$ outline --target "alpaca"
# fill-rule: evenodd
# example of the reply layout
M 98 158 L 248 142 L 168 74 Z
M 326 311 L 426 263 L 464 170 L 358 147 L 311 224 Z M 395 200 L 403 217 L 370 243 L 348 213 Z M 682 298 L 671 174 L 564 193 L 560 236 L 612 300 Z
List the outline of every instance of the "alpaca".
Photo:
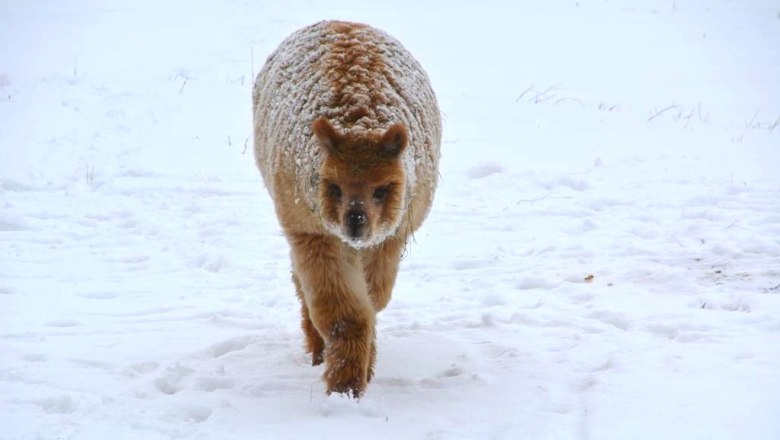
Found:
M 428 213 L 437 183 L 441 133 L 441 115 L 428 78 L 421 66 L 397 40 L 382 31 L 363 24 L 339 21 L 322 21 L 294 32 L 270 55 L 256 79 L 253 92 L 254 147 L 256 162 L 275 207 L 277 217 L 291 249 L 292 280 L 301 303 L 302 326 L 313 365 L 325 364 L 326 391 L 361 397 L 372 377 L 376 355 L 375 334 L 376 314 L 388 305 L 402 253 L 415 230 L 420 227 Z

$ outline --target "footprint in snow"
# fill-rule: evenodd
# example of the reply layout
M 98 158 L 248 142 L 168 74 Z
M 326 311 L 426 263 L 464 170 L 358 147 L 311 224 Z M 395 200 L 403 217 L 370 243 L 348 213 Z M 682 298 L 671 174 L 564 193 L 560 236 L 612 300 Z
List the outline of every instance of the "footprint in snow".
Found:
M 202 406 L 190 405 L 184 405 L 170 410 L 164 415 L 161 418 L 166 421 L 173 422 L 178 422 L 180 421 L 200 423 L 208 420 L 214 411 L 210 408 Z
M 495 174 L 503 172 L 504 168 L 500 165 L 495 163 L 490 162 L 486 162 L 470 168 L 466 172 L 467 176 L 474 179 L 478 179 L 486 177 Z
M 205 350 L 204 355 L 209 358 L 218 358 L 233 352 L 243 350 L 256 341 L 256 338 L 251 336 L 242 336 L 240 337 L 232 338 L 212 345 L 212 346 Z
M 235 382 L 233 379 L 226 377 L 201 377 L 197 379 L 196 384 L 197 389 L 207 392 L 213 392 L 219 390 L 226 389 L 230 389 L 235 386 Z

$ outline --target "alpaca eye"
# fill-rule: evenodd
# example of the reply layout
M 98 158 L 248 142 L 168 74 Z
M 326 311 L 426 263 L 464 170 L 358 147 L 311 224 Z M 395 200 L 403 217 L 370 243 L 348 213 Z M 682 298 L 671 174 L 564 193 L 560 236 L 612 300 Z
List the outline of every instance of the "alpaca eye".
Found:
M 337 184 L 331 183 L 328 186 L 328 196 L 332 198 L 339 198 L 342 196 L 342 192 L 340 187 Z
M 388 187 L 379 187 L 381 188 L 376 188 L 373 194 L 373 198 L 379 201 L 383 200 L 386 196 L 389 189 Z

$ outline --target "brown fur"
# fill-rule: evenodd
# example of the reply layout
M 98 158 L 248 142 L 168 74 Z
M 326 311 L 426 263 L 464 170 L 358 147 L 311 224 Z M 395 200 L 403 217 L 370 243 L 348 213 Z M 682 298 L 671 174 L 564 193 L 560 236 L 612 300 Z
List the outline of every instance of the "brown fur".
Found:
M 253 98 L 256 161 L 276 206 L 276 213 L 291 248 L 293 283 L 301 304 L 302 327 L 313 365 L 326 364 L 324 376 L 328 391 L 361 396 L 372 376 L 376 357 L 375 330 L 376 313 L 387 307 L 397 274 L 400 257 L 412 232 L 420 226 L 430 207 L 436 183 L 441 125 L 438 107 L 424 71 L 397 41 L 380 31 L 359 23 L 322 22 L 293 33 L 269 58 L 256 81 Z

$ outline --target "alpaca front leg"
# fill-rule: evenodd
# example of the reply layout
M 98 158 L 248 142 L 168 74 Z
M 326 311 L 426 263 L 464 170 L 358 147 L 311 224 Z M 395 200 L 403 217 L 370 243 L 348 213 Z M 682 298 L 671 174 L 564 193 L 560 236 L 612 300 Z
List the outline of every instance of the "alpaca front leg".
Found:
M 365 276 L 369 286 L 369 295 L 376 312 L 383 310 L 387 305 L 391 299 L 392 291 L 397 275 L 400 258 L 404 247 L 404 243 L 401 239 L 394 237 L 390 237 L 380 245 L 370 249 L 363 255 L 363 261 Z
M 368 288 L 358 262 L 348 254 L 339 240 L 334 237 L 312 234 L 295 234 L 290 237 L 294 268 L 310 321 L 325 342 L 324 356 L 326 367 L 324 375 L 328 393 L 336 392 L 350 394 L 357 398 L 364 392 L 370 374 L 374 341 L 374 310 L 368 294 Z
M 299 281 L 297 276 L 294 272 L 292 277 L 296 292 L 301 302 L 302 327 L 306 340 L 306 352 L 312 354 L 312 366 L 321 365 L 324 360 L 324 349 L 325 345 L 322 337 L 314 326 L 310 318 L 307 304 Z
M 328 340 L 325 353 L 326 370 L 323 376 L 326 382 L 328 394 L 335 392 L 350 395 L 356 398 L 360 398 L 373 374 L 374 339 L 373 323 L 360 318 L 343 318 L 337 320 L 333 326 L 334 332 Z

